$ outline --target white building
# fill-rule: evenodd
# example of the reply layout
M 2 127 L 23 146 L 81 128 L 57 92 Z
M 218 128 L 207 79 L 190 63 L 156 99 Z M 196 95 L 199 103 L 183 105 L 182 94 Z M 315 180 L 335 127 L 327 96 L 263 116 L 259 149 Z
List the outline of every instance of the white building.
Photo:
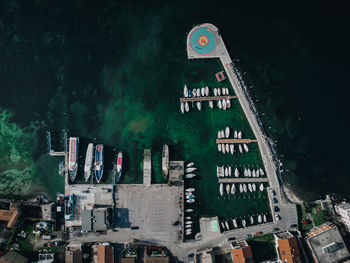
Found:
M 341 218 L 341 220 L 344 224 L 347 231 L 350 233 L 350 203 L 343 202 L 335 206 L 335 211 L 336 209 L 337 214 L 339 214 Z

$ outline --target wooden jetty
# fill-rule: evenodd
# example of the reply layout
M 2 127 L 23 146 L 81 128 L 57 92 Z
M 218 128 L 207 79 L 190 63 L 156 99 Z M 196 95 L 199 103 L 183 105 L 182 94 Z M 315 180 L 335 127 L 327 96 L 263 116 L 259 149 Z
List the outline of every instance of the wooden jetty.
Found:
M 216 139 L 216 143 L 219 144 L 219 143 L 222 144 L 222 143 L 225 144 L 232 144 L 236 143 L 241 144 L 247 143 L 246 144 L 257 142 L 257 140 L 255 139 Z
M 219 183 L 258 183 L 269 182 L 269 179 L 266 177 L 261 178 L 257 177 L 253 177 L 255 178 L 219 178 Z
M 228 95 L 226 96 L 205 97 L 194 97 L 180 98 L 180 102 L 189 102 L 206 101 L 215 101 L 222 100 L 233 99 L 237 99 L 237 96 L 233 96 Z

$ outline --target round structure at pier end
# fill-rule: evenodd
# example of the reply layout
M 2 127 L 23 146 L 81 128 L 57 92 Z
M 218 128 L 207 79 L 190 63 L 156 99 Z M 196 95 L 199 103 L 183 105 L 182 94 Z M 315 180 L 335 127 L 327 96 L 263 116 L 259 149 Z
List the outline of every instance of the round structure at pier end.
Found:
M 204 27 L 199 27 L 194 29 L 190 34 L 189 39 L 189 43 L 192 50 L 196 53 L 202 55 L 208 55 L 214 51 L 217 46 L 217 36 L 215 32 L 208 27 L 202 26 Z

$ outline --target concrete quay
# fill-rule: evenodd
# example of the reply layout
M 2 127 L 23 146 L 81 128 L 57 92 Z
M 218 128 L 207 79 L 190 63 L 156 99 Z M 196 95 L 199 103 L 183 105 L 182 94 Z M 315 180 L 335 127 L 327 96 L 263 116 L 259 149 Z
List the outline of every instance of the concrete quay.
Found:
M 184 98 L 186 97 L 180 98 L 180 102 L 188 102 L 205 101 L 213 101 L 224 100 L 233 99 L 237 99 L 237 96 L 232 96 L 228 95 L 230 96 L 224 96 L 206 97 L 192 97 Z
M 254 178 L 220 178 L 218 179 L 219 183 L 258 183 L 269 182 L 269 179 L 267 178 L 260 178 L 256 177 Z

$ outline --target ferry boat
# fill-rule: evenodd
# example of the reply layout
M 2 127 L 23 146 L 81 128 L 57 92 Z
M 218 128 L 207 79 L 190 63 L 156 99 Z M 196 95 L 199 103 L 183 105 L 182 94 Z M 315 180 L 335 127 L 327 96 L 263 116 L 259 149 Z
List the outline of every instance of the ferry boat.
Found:
M 117 156 L 116 174 L 116 179 L 117 183 L 119 183 L 122 173 L 122 164 L 123 156 L 122 152 L 119 152 Z
M 66 221 L 72 221 L 74 217 L 73 218 L 74 212 L 74 206 L 75 196 L 73 194 L 64 197 L 64 217 Z
M 93 158 L 93 144 L 91 143 L 89 143 L 87 149 L 86 157 L 85 159 L 84 174 L 84 178 L 86 182 L 87 182 L 91 175 L 92 166 Z
M 71 181 L 74 182 L 75 179 L 77 174 L 78 166 L 78 154 L 79 138 L 77 137 L 70 137 L 69 140 L 69 150 L 68 169 Z
M 188 89 L 186 83 L 184 86 L 184 95 L 187 99 L 188 95 Z
M 165 144 L 163 147 L 162 152 L 162 170 L 164 177 L 167 177 L 169 173 L 169 149 L 168 145 Z
M 101 180 L 103 175 L 104 163 L 104 159 L 103 154 L 104 146 L 101 144 L 100 144 L 96 146 L 95 153 L 95 177 L 98 184 Z

